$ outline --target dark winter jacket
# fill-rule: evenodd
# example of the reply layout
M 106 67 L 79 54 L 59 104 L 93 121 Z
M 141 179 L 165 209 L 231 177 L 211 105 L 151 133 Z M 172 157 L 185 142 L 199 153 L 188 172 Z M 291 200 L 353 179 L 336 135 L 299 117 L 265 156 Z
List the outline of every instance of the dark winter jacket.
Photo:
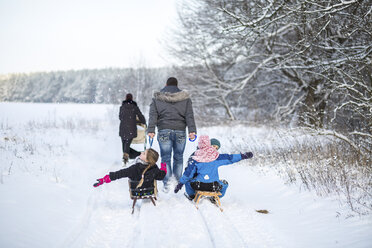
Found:
M 142 173 L 148 165 L 138 162 L 127 168 L 115 172 L 111 172 L 110 171 L 109 176 L 112 181 L 115 180 L 126 177 L 130 178 L 133 181 L 140 181 L 141 179 Z M 152 187 L 154 182 L 154 180 L 161 180 L 165 177 L 166 173 L 163 171 L 159 169 L 157 165 L 153 165 L 152 167 L 148 169 L 144 175 L 144 181 L 141 187 L 141 188 Z
M 131 139 L 137 137 L 137 116 L 138 118 L 140 123 L 145 124 L 146 124 L 146 122 L 145 118 L 138 107 L 136 102 L 131 100 L 127 101 L 122 101 L 122 106 L 120 107 L 119 118 L 120 119 L 119 136 L 120 136 L 125 139 Z
M 148 132 L 155 133 L 155 127 L 157 126 L 159 130 L 167 129 L 176 130 L 185 130 L 187 125 L 189 133 L 194 132 L 196 133 L 196 128 L 195 124 L 193 111 L 192 104 L 189 93 L 186 91 L 181 90 L 176 86 L 166 86 L 159 92 L 155 92 L 150 108 L 149 119 Z

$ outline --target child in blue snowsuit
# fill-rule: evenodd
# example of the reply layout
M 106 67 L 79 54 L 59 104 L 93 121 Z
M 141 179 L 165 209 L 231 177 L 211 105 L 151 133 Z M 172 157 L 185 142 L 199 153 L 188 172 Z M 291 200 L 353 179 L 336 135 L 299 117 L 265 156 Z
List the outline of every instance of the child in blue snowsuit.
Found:
M 231 164 L 239 161 L 243 159 L 248 159 L 254 156 L 250 151 L 242 154 L 219 154 L 216 148 L 212 147 L 208 135 L 202 135 L 199 140 L 198 149 L 189 161 L 188 166 L 185 171 L 174 191 L 176 194 L 184 185 L 189 199 L 193 199 L 195 195 L 195 189 L 210 191 L 220 191 L 222 195 L 220 197 L 224 196 L 228 187 L 228 183 L 224 180 L 219 180 L 218 167 Z
M 177 186 L 174 191 L 176 193 L 181 189 L 183 185 L 190 181 L 198 175 L 194 169 L 196 162 L 193 158 L 195 152 L 193 152 L 188 159 L 186 168 L 182 176 L 182 178 L 180 178 L 180 184 L 179 184 L 181 188 L 177 189 Z M 219 140 L 212 138 L 210 141 L 212 147 L 214 147 L 218 151 L 221 146 Z M 197 149 L 199 149 L 198 146 Z

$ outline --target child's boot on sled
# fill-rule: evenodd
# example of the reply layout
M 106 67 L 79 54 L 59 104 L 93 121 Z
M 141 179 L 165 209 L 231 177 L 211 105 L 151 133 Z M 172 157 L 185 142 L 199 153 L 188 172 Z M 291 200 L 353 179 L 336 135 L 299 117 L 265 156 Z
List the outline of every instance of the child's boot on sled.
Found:
M 195 196 L 196 195 L 192 195 L 190 196 L 185 192 L 184 194 L 187 199 L 191 201 L 194 200 Z
M 123 156 L 123 162 L 125 166 L 128 162 L 129 158 L 129 154 L 128 153 L 124 153 Z

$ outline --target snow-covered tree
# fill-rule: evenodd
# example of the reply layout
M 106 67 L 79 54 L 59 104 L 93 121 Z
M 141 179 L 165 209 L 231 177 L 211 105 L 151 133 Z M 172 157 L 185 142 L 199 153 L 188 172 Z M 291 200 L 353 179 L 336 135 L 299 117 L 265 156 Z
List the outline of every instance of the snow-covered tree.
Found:
M 119 104 L 129 92 L 133 93 L 140 103 L 145 105 L 150 103 L 152 95 L 152 91 L 159 88 L 166 82 L 168 69 L 164 68 L 154 69 L 143 68 L 135 69 L 130 69 L 110 68 L 106 69 L 83 70 L 71 71 L 42 72 L 25 74 L 12 74 L 0 76 L 0 101 L 7 101 L 32 102 L 67 102 L 90 103 L 108 103 Z
M 242 94 L 249 99 L 255 99 L 268 93 L 271 97 L 264 97 L 270 105 L 276 103 L 276 111 L 271 113 L 277 119 L 286 120 L 297 119 L 299 124 L 313 129 L 326 128 L 344 132 L 349 138 L 353 135 L 363 136 L 367 142 L 364 147 L 371 152 L 371 80 L 372 26 L 371 22 L 372 8 L 370 1 L 338 1 L 332 0 L 324 1 L 316 0 L 310 1 L 260 0 L 247 1 L 245 0 L 231 1 L 194 0 L 185 2 L 180 11 L 181 28 L 176 37 L 177 45 L 172 50 L 184 64 L 193 65 L 188 72 L 193 78 L 195 92 L 205 101 L 209 99 L 218 99 L 221 106 L 227 107 L 227 116 L 231 119 L 235 119 L 232 106 L 237 106 L 243 102 L 236 96 Z M 345 117 L 359 120 L 345 122 Z

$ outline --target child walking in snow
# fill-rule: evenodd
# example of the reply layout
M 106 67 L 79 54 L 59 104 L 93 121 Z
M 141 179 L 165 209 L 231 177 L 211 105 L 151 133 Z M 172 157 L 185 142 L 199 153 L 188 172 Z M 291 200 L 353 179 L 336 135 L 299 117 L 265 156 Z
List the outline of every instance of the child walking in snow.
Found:
M 185 183 L 186 192 L 189 199 L 193 199 L 195 196 L 195 190 L 210 191 L 220 191 L 222 195 L 220 197 L 225 195 L 228 185 L 227 181 L 219 179 L 218 169 L 220 166 L 232 164 L 239 161 L 253 157 L 252 151 L 238 154 L 219 154 L 216 148 L 211 146 L 211 142 L 207 135 L 202 135 L 199 140 L 198 149 L 194 154 L 193 159 L 189 165 L 191 169 L 184 173 L 175 189 L 176 194 L 182 187 Z
M 156 163 L 160 155 L 155 150 L 150 148 L 141 153 L 135 160 L 135 163 L 129 167 L 115 172 L 111 172 L 107 175 L 102 178 L 97 179 L 98 182 L 94 184 L 94 187 L 98 187 L 104 183 L 109 183 L 112 181 L 122 178 L 127 177 L 133 181 L 138 181 L 136 188 L 144 188 L 151 187 L 155 180 L 163 180 L 167 172 L 165 163 L 161 163 L 161 168 L 159 169 Z

